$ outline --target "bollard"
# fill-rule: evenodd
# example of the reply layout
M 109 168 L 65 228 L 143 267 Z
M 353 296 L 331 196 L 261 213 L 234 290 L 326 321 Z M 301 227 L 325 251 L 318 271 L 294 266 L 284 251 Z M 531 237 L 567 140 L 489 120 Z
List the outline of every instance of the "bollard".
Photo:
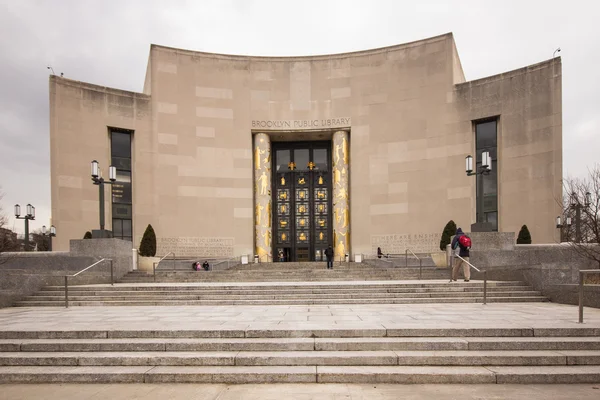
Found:
M 111 275 L 111 286 L 114 286 L 114 275 L 113 264 L 113 260 L 111 259 L 109 259 L 110 263 Z
M 583 308 L 584 288 L 584 273 L 581 271 L 579 271 L 579 323 L 583 323 Z

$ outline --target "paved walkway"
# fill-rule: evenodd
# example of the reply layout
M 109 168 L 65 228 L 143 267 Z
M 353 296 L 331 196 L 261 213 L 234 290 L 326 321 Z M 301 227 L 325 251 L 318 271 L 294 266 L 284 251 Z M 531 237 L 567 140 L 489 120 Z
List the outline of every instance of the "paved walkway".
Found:
M 504 399 L 545 400 L 549 399 L 558 400 L 597 400 L 600 396 L 600 385 L 581 384 L 565 385 L 394 385 L 385 384 L 363 385 L 329 384 L 224 385 L 216 384 L 209 385 L 201 384 L 130 384 L 108 385 L 89 384 L 33 385 L 9 385 L 0 385 L 2 399 L 21 400 L 37 399 L 54 400 L 146 399 L 151 400 L 177 399 L 194 400 L 236 400 L 240 399 L 253 400 L 307 399 L 330 400 L 350 399 L 354 400 L 395 399 L 427 400 L 431 399 L 442 400 L 458 399 L 465 400 Z
M 547 303 L 493 303 L 488 305 L 476 304 L 385 304 L 363 305 L 312 305 L 308 306 L 288 305 L 248 306 L 201 306 L 73 307 L 68 309 L 55 307 L 23 308 L 10 308 L 0 309 L 0 331 L 61 331 L 84 330 L 273 330 L 288 329 L 299 330 L 320 329 L 376 329 L 509 328 L 600 328 L 600 309 L 588 308 L 584 309 L 585 325 L 578 324 L 578 306 Z

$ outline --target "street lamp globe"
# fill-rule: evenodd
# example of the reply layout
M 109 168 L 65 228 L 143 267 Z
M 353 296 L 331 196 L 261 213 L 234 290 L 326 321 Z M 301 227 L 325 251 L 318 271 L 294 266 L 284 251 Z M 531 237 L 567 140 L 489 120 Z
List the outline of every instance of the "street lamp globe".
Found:
M 16 217 L 19 217 L 21 213 L 21 209 L 19 204 L 16 204 L 14 207 L 14 213 Z
M 34 208 L 31 204 L 27 204 L 26 208 L 27 212 L 26 215 L 32 217 L 30 216 L 34 216 L 35 210 L 34 212 Z
M 561 218 L 562 217 L 558 216 L 556 218 L 556 226 L 557 228 L 561 228 L 562 227 L 561 222 Z
M 47 230 L 45 225 L 43 225 L 41 229 L 42 231 L 42 235 L 45 235 L 46 234 L 46 230 Z
M 473 157 L 470 155 L 468 155 L 465 160 L 466 162 L 466 173 L 468 174 L 472 173 L 473 169 Z
M 571 217 L 567 217 L 566 220 L 566 224 L 567 226 L 571 226 L 572 222 Z
M 109 165 L 109 180 L 112 182 L 116 181 L 116 167 L 111 165 L 110 167 Z
M 99 174 L 99 166 L 98 161 L 94 160 L 91 163 L 91 174 L 92 178 L 98 178 Z
M 483 152 L 482 155 L 482 168 L 485 170 L 491 170 L 490 156 L 489 152 Z
M 54 225 L 51 225 L 50 230 L 50 236 L 56 236 L 56 229 Z

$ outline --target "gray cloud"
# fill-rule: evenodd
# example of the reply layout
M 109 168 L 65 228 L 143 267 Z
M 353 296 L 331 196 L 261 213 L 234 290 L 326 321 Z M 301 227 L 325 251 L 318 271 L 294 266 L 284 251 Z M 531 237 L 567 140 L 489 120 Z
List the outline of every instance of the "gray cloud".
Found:
M 443 0 L 380 1 L 374 0 L 318 1 L 236 0 L 190 1 L 104 0 L 18 1 L 0 0 L 0 161 L 0 184 L 6 194 L 1 204 L 10 211 L 14 203 L 34 203 L 38 216 L 35 227 L 50 223 L 48 95 L 48 65 L 52 65 L 56 73 L 64 72 L 66 77 L 127 90 L 142 91 L 150 43 L 209 52 L 258 55 L 303 55 L 345 52 L 385 46 L 412 41 L 453 31 L 467 79 L 471 80 L 524 66 L 551 58 L 553 51 L 560 46 L 563 59 L 563 158 L 565 175 L 582 175 L 591 163 L 600 161 L 596 149 L 600 148 L 600 96 L 600 80 L 595 77 L 600 58 L 600 39 L 596 20 L 600 7 L 594 2 L 576 0 L 567 2 L 532 0 L 495 2 L 468 0 L 453 1 Z

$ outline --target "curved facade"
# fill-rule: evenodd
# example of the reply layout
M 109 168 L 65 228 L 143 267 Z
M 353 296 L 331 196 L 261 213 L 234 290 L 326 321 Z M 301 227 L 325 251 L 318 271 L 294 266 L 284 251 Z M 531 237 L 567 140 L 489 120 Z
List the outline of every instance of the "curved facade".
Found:
M 337 256 L 374 253 L 379 246 L 384 253 L 424 252 L 437 249 L 443 226 L 451 219 L 468 231 L 478 214 L 500 232 L 516 232 L 526 223 L 536 244 L 558 240 L 554 219 L 560 212 L 562 156 L 561 64 L 559 58 L 475 81 L 466 82 L 451 33 L 413 43 L 353 53 L 310 57 L 249 57 L 201 53 L 152 45 L 143 93 L 133 93 L 50 76 L 50 102 L 52 221 L 60 233 L 53 248 L 68 249 L 68 240 L 82 237 L 86 230 L 98 229 L 98 189 L 90 181 L 89 162 L 95 159 L 105 168 L 114 163 L 119 172 L 116 184 L 106 189 L 106 227 L 118 237 L 131 238 L 136 248 L 148 223 L 155 228 L 160 256 L 172 250 L 177 256 L 224 257 L 256 254 L 266 261 L 279 258 L 282 249 L 286 260 L 314 260 L 328 244 L 333 244 Z M 465 156 L 490 152 L 493 172 L 486 177 L 465 175 Z

